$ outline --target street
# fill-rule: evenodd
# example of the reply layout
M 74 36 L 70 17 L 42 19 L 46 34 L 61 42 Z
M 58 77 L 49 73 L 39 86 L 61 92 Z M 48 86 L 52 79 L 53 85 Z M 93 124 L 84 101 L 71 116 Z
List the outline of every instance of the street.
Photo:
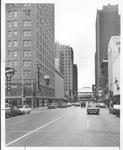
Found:
M 89 116 L 86 112 L 86 108 L 84 108 L 72 106 L 72 107 L 65 108 L 59 109 L 61 108 L 53 109 L 45 109 L 33 110 L 30 114 L 26 115 L 20 115 L 16 117 L 8 118 L 6 120 L 6 142 L 5 142 L 7 147 L 50 147 L 48 146 L 55 147 L 120 147 L 120 118 L 115 115 L 110 114 L 108 110 L 108 108 L 100 108 L 100 113 L 99 115 L 93 114 L 89 114 Z

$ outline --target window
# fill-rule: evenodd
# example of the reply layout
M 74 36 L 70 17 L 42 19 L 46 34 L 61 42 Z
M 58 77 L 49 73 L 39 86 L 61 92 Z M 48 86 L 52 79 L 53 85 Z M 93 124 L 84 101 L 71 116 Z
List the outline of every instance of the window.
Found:
M 118 41 L 117 40 L 116 45 L 120 45 L 120 41 Z
M 14 11 L 14 17 L 17 17 L 17 11 Z
M 11 61 L 9 59 L 8 64 L 8 65 L 6 66 L 11 67 Z
M 23 32 L 23 36 L 31 36 L 31 31 L 29 30 L 24 30 Z
M 12 42 L 10 41 L 8 41 L 8 47 L 11 47 L 12 46 Z
M 26 46 L 31 46 L 31 41 L 29 40 L 24 40 L 23 43 L 24 48 Z
M 14 27 L 17 27 L 17 21 L 14 21 Z
M 15 39 L 14 43 L 14 47 L 17 47 L 17 41 Z
M 25 50 L 24 49 L 23 54 L 24 57 L 31 56 L 31 50 Z
M 14 57 L 17 57 L 17 50 L 14 50 L 13 53 Z
M 16 77 L 17 77 L 17 70 L 15 70 L 13 76 Z
M 13 66 L 16 67 L 17 67 L 17 60 L 14 60 L 13 62 Z
M 12 36 L 12 32 L 10 31 L 8 31 L 8 37 L 11 37 Z
M 17 36 L 17 30 L 14 30 L 13 32 L 14 36 Z
M 8 17 L 11 17 L 12 15 L 11 11 L 8 11 Z
M 29 10 L 23 10 L 23 16 L 30 16 L 31 15 L 31 11 Z
M 8 51 L 8 57 L 11 57 L 11 51 Z
M 23 26 L 26 26 L 24 27 L 29 26 L 27 27 L 31 26 L 31 21 L 29 20 L 24 20 L 23 22 Z
M 27 3 L 26 3 L 25 2 L 24 7 L 28 7 L 32 5 Z
M 8 21 L 8 27 L 11 27 L 12 25 L 11 21 Z
M 26 67 L 32 66 L 31 65 L 31 61 L 29 60 L 24 60 L 23 62 L 23 66 Z
M 24 70 L 23 73 L 24 77 L 30 76 L 31 75 L 31 71 L 29 70 Z

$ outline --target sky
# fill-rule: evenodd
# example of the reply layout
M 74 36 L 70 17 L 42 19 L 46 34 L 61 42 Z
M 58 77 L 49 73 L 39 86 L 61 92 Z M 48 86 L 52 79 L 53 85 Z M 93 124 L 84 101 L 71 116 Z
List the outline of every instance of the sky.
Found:
M 82 88 L 83 87 L 92 87 L 92 84 L 95 84 L 95 60 L 94 60 L 96 48 L 95 26 L 97 9 L 101 10 L 103 6 L 109 4 L 113 5 L 120 4 L 119 6 L 119 10 L 120 12 L 121 2 L 123 0 L 34 0 L 6 0 L 2 1 L 2 4 L 11 2 L 12 3 L 54 3 L 55 5 L 55 41 L 60 42 L 58 43 L 68 45 L 73 48 L 74 54 L 74 63 L 77 64 L 78 68 L 78 89 Z M 2 57 L 3 63 L 5 57 L 3 52 Z M 1 19 L 4 20 L 4 14 Z M 2 12 L 6 11 L 1 7 L 2 8 Z M 3 25 L 3 32 L 5 27 Z M 3 67 L 4 69 L 4 64 Z
M 83 87 L 92 87 L 92 84 L 95 84 L 95 60 L 94 60 L 96 48 L 95 33 L 95 26 L 97 9 L 101 10 L 104 5 L 108 5 L 109 4 L 113 5 L 120 4 L 120 1 L 116 0 L 56 0 L 55 3 L 55 41 L 60 42 L 60 44 L 70 45 L 73 49 L 74 53 L 74 63 L 77 64 L 78 68 L 78 89 L 82 88 Z M 120 6 L 119 9 L 120 11 Z

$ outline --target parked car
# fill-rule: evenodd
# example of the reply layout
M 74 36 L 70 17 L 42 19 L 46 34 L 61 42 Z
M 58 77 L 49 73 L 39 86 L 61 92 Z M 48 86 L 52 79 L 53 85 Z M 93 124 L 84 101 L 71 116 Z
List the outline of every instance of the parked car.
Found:
M 80 106 L 80 104 L 81 103 L 77 102 L 75 103 L 75 107 L 78 106 Z
M 5 117 L 13 116 L 17 116 L 17 109 L 14 108 L 11 104 L 7 103 L 5 103 Z
M 67 104 L 66 103 L 62 103 L 58 106 L 61 108 L 67 108 Z
M 117 114 L 117 110 L 120 109 L 120 105 L 113 105 L 113 107 L 109 107 L 109 113 L 117 115 L 115 114 Z
M 67 103 L 67 107 L 71 107 L 72 106 L 71 103 Z
M 84 102 L 81 102 L 81 107 L 86 107 L 86 102 L 82 101 Z
M 97 103 L 96 106 L 100 108 L 106 108 L 106 105 L 103 103 Z
M 119 118 L 120 116 L 120 108 L 116 109 L 116 114 Z
M 48 109 L 54 109 L 58 107 L 57 104 L 53 103 L 52 103 L 48 105 Z
M 87 114 L 93 113 L 92 114 L 94 113 L 99 114 L 100 110 L 100 108 L 95 106 L 97 105 L 94 103 L 90 103 L 87 107 Z
M 32 110 L 32 108 L 28 105 L 19 105 L 18 108 L 18 114 L 29 114 Z

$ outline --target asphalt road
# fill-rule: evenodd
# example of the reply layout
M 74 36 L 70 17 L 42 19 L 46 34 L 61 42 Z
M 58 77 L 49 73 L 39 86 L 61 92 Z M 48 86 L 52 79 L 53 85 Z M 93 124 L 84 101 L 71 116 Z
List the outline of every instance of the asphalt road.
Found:
M 93 114 L 88 115 L 86 112 L 86 108 L 74 107 L 73 105 L 72 107 L 59 109 L 61 108 L 53 109 L 34 110 L 30 113 L 32 114 L 25 115 L 21 115 L 19 116 L 6 119 L 6 132 L 5 145 L 8 147 L 119 147 L 120 145 L 120 118 L 114 115 L 110 114 L 107 108 L 102 108 L 100 109 L 100 113 L 99 115 Z

